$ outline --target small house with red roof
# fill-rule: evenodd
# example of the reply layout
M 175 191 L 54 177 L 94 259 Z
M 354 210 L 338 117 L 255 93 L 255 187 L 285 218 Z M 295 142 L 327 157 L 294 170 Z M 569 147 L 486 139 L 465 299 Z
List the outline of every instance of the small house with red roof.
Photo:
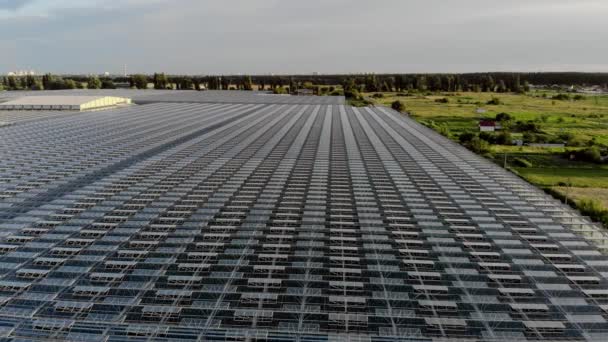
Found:
M 495 121 L 491 120 L 481 120 L 479 123 L 479 128 L 480 132 L 493 132 L 501 129 L 502 127 L 500 124 Z

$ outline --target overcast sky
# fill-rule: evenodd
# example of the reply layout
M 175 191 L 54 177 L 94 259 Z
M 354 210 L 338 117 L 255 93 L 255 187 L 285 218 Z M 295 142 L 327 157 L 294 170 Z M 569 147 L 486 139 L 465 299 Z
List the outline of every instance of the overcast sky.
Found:
M 39 72 L 70 73 L 121 73 L 126 63 L 129 73 L 162 71 L 170 73 L 210 74 L 233 73 L 294 73 L 411 72 L 534 71 L 608 71 L 608 0 L 275 0 L 0 0 L 0 73 L 21 69 L 33 69 Z

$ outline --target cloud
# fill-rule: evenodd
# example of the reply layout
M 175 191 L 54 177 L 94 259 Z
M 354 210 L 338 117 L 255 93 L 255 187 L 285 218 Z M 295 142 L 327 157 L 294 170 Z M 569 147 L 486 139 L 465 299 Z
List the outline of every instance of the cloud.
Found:
M 16 11 L 17 10 L 23 7 L 29 3 L 33 1 L 31 0 L 0 0 L 0 10 Z
M 12 17 L 0 20 L 0 41 L 11 47 L 10 55 L 3 57 L 3 65 L 12 68 L 57 72 L 120 72 L 127 63 L 131 72 L 209 73 L 400 72 L 526 70 L 575 69 L 589 71 L 607 71 L 608 46 L 603 41 L 606 31 L 604 1 L 582 0 L 575 2 L 568 0 L 463 0 L 456 2 L 440 0 L 381 0 L 374 2 L 363 0 L 319 0 L 297 1 L 271 0 L 121 0 L 35 0 L 21 7 Z

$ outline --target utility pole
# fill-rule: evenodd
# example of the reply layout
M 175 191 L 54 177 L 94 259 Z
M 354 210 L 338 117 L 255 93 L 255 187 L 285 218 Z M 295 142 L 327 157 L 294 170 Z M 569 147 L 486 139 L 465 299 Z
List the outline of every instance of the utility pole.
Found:
M 569 189 L 568 184 L 566 184 L 566 188 L 564 198 L 564 203 L 567 207 L 568 203 Z

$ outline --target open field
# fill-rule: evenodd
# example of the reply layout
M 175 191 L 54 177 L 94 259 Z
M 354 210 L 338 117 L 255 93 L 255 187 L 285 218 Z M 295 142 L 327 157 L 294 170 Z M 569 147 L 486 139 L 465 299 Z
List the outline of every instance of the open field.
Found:
M 568 187 L 553 187 L 553 189 L 566 196 L 577 201 L 585 199 L 594 199 L 598 201 L 606 208 L 608 208 L 608 189 L 590 188 Z
M 525 95 L 489 93 L 443 93 L 430 95 L 414 94 L 410 96 L 401 96 L 397 93 L 383 93 L 384 97 L 373 99 L 377 103 L 390 106 L 393 101 L 398 100 L 404 103 L 407 111 L 415 118 L 420 121 L 433 121 L 438 124 L 447 123 L 451 132 L 455 134 L 470 130 L 476 130 L 478 120 L 486 118 L 493 118 L 499 113 L 507 113 L 517 120 L 526 121 L 531 120 L 539 123 L 543 131 L 549 134 L 556 134 L 567 132 L 595 137 L 597 142 L 608 144 L 608 96 L 586 96 L 581 100 L 555 100 L 550 98 L 557 93 L 537 92 Z M 486 105 L 492 98 L 498 98 L 500 105 Z M 479 107 L 487 112 L 480 114 L 476 113 Z M 368 98 L 373 94 L 367 93 Z
M 608 192 L 608 169 L 594 168 L 587 169 L 585 168 L 515 168 L 520 175 L 532 183 L 545 187 L 550 187 L 565 184 L 569 184 L 575 187 L 602 188 Z

